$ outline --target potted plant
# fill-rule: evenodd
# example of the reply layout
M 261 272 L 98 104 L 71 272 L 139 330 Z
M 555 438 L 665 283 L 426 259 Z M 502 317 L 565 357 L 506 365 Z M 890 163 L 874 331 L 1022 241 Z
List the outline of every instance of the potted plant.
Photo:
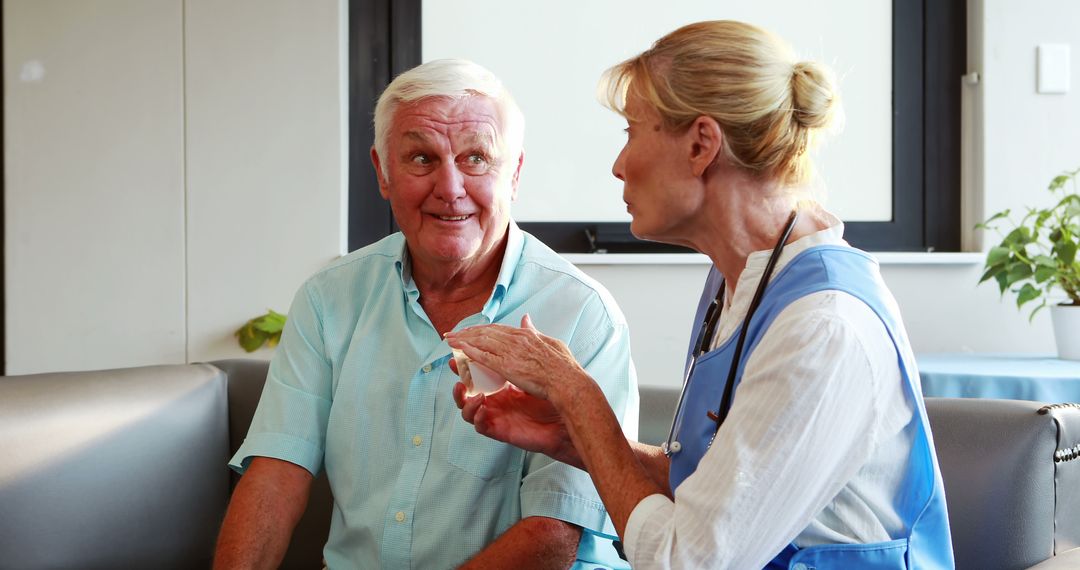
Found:
M 1044 209 L 1029 208 L 1018 223 L 1012 219 L 1010 209 L 995 214 L 976 227 L 996 231 L 1003 239 L 989 250 L 980 283 L 993 279 L 997 282 L 1003 296 L 1007 289 L 1015 293 L 1018 309 L 1029 303 L 1037 302 L 1030 314 L 1029 321 L 1042 308 L 1050 305 L 1059 358 L 1080 360 L 1080 262 L 1077 258 L 1077 251 L 1080 246 L 1080 197 L 1077 193 L 1078 169 L 1065 172 L 1053 178 L 1048 189 L 1057 199 L 1055 205 Z
M 274 347 L 278 343 L 286 321 L 286 315 L 268 309 L 267 313 L 249 320 L 244 325 L 234 332 L 240 346 L 247 352 L 253 352 L 263 346 Z

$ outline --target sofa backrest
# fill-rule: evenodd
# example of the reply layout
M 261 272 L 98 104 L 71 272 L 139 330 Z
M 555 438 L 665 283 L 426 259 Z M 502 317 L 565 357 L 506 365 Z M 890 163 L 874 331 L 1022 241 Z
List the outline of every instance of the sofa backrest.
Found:
M 266 379 L 267 363 L 254 360 L 232 360 L 203 364 L 145 367 L 117 370 L 0 377 L 0 568 L 209 568 L 214 542 L 236 477 L 225 464 L 244 439 Z M 1025 568 L 1080 544 L 1080 407 L 1000 400 L 927 398 L 927 405 L 945 485 L 958 568 Z M 307 511 L 297 526 L 282 569 L 318 567 L 329 527 L 333 499 L 324 473 L 314 483 Z M 642 387 L 640 440 L 657 445 L 665 440 L 678 395 L 676 388 Z
M 287 570 L 317 568 L 322 558 L 322 551 L 329 533 L 333 500 L 325 470 L 314 481 L 310 493 L 307 509 L 294 530 L 291 543 L 280 568 Z M 268 370 L 268 362 L 248 359 L 219 360 L 211 363 L 228 374 L 230 448 L 229 453 L 230 457 L 236 452 L 245 438 L 264 386 Z M 240 477 L 233 473 L 233 487 Z
M 229 474 L 224 462 L 228 454 L 226 376 L 217 368 L 204 364 L 0 377 L 0 568 L 207 568 L 229 493 Z

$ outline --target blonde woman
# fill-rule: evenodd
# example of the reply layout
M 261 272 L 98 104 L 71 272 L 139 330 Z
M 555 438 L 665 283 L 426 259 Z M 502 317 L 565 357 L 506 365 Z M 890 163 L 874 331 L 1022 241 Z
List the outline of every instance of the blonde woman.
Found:
M 881 279 L 876 261 L 843 241 L 843 222 L 806 197 L 810 143 L 839 110 L 830 73 L 817 63 L 797 61 L 782 40 L 756 27 L 730 20 L 689 24 L 658 40 L 649 50 L 609 70 L 605 77 L 610 106 L 627 118 L 628 139 L 614 166 L 637 237 L 694 248 L 714 262 L 694 322 L 683 394 L 667 442 L 659 448 L 627 440 L 597 385 L 560 342 L 537 331 L 526 317 L 521 328 L 493 325 L 448 334 L 450 345 L 506 377 L 514 387 L 488 395 L 466 396 L 463 385 L 455 386 L 455 400 L 478 432 L 547 455 L 590 472 L 634 568 L 952 568 L 953 561 L 943 489 L 912 352 L 894 300 Z

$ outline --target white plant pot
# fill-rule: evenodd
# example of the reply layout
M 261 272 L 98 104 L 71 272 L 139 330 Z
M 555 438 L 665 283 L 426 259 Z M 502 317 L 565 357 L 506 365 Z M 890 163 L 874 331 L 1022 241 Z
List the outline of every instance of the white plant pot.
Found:
M 1062 359 L 1075 360 L 1080 360 L 1080 305 L 1054 305 L 1050 306 L 1055 340 L 1057 347 L 1058 357 Z

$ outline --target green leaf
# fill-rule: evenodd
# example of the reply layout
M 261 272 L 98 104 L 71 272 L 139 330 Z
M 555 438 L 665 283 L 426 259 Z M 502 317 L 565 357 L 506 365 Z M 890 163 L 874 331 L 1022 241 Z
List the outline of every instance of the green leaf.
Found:
M 1041 293 L 1038 289 L 1029 283 L 1027 283 L 1018 291 L 1017 300 L 1017 307 L 1019 308 L 1028 302 L 1039 297 Z
M 1008 286 L 1032 276 L 1033 272 L 1031 267 L 1029 265 L 1022 263 L 1018 263 L 1011 266 L 1008 271 L 1006 281 Z
M 259 330 L 268 333 L 279 333 L 283 330 L 286 318 L 282 315 L 271 311 L 270 313 L 256 318 L 252 320 L 253 326 Z
M 1034 276 L 1035 281 L 1040 284 L 1052 279 L 1056 276 L 1057 272 L 1056 266 L 1049 266 L 1038 264 L 1035 269 Z
M 1072 177 L 1066 174 L 1055 176 L 1050 183 L 1048 188 L 1051 192 L 1056 191 L 1063 187 L 1068 181 Z
M 978 283 L 982 283 L 993 277 L 994 277 L 1003 272 L 1005 268 L 1005 264 L 998 264 L 991 266 L 987 267 L 984 272 Z
M 986 266 L 988 267 L 1002 263 L 1007 260 L 1011 252 L 1009 248 L 1000 246 L 996 246 L 991 248 L 987 255 Z
M 1076 258 L 1077 248 L 1077 244 L 1070 241 L 1068 242 L 1061 242 L 1054 246 L 1059 260 L 1066 265 L 1072 264 Z
M 1043 298 L 1041 303 L 1036 307 L 1032 311 L 1029 316 L 1029 324 L 1033 321 L 1035 315 L 1041 310 L 1047 306 L 1047 302 L 1045 298 Z
M 241 347 L 248 352 L 253 352 L 262 346 L 268 338 L 268 334 L 255 328 L 250 321 L 234 333 Z
M 265 344 L 272 347 L 278 343 L 287 318 L 284 314 L 268 309 L 267 314 L 256 317 L 250 320 L 237 330 L 234 334 L 242 348 L 248 352 L 253 352 Z
M 987 229 L 990 227 L 989 224 L 997 220 L 1008 217 L 1010 213 L 1009 209 L 1005 210 L 997 213 L 992 216 L 983 222 L 976 225 L 976 229 Z
M 1008 276 L 1007 272 L 1001 271 L 994 275 L 994 277 L 997 282 L 999 286 L 999 292 L 1003 295 L 1006 290 L 1008 286 L 1007 278 Z
M 1022 226 L 1015 229 L 1008 234 L 1002 243 L 1021 247 L 1032 241 L 1031 236 L 1031 232 L 1026 226 Z

